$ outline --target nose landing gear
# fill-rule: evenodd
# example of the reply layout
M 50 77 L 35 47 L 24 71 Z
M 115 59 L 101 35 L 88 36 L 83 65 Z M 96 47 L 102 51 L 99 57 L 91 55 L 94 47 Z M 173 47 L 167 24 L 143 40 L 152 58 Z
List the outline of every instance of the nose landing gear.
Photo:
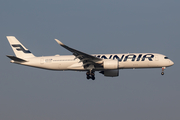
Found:
M 164 75 L 164 72 L 161 72 L 161 75 Z
M 90 79 L 95 80 L 95 75 L 93 71 L 89 71 L 85 74 L 87 75 L 87 79 Z
M 166 68 L 167 67 L 162 67 L 162 70 L 161 75 L 164 75 L 164 71 Z

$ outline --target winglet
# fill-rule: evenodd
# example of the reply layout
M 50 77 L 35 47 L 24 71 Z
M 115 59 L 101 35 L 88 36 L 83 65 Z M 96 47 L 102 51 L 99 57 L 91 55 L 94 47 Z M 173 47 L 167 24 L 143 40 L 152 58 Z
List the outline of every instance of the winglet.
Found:
M 64 45 L 62 42 L 57 39 L 54 40 L 60 45 Z

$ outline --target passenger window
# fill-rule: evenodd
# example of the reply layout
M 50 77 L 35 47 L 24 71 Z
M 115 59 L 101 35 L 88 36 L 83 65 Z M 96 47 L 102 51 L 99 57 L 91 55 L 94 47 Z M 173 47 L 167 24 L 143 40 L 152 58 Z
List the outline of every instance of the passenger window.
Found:
M 164 57 L 164 59 L 170 59 L 168 57 Z

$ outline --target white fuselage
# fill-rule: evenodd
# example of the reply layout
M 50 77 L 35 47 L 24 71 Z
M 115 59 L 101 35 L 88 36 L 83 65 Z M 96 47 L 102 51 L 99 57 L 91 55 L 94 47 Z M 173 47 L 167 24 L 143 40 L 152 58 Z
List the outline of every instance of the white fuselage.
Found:
M 104 59 L 116 60 L 117 59 L 119 64 L 118 69 L 122 69 L 141 68 L 155 68 L 168 67 L 173 65 L 174 63 L 169 59 L 165 56 L 161 54 L 151 53 L 130 53 L 128 54 L 94 54 L 91 56 L 95 56 Z M 25 59 L 28 62 L 23 62 L 19 63 L 12 60 L 11 62 L 23 65 L 40 68 L 44 69 L 55 70 L 69 70 L 80 71 L 84 71 L 88 70 L 83 67 L 83 63 L 78 59 L 76 59 L 74 55 L 65 55 L 59 56 L 61 55 L 57 55 L 55 56 L 46 56 L 29 58 Z M 93 70 L 97 71 L 104 70 L 104 68 L 102 67 L 97 67 Z
M 174 63 L 167 57 L 161 54 L 151 53 L 139 53 L 117 54 L 95 54 L 91 55 L 80 51 L 70 47 L 64 44 L 56 38 L 55 40 L 58 44 L 72 53 L 72 55 L 63 55 L 47 56 L 37 57 L 35 56 L 22 44 L 13 36 L 7 36 L 8 42 L 9 40 L 10 45 L 16 56 L 7 55 L 8 58 L 10 58 L 12 63 L 34 67 L 39 68 L 51 70 L 57 70 L 62 71 L 66 70 L 81 71 L 87 71 L 86 74 L 87 79 L 90 79 L 95 80 L 95 71 L 101 71 L 98 73 L 100 73 L 107 77 L 114 77 L 119 76 L 119 69 L 150 68 L 162 68 L 162 72 L 161 75 L 164 75 L 164 70 L 165 68 L 173 65 Z

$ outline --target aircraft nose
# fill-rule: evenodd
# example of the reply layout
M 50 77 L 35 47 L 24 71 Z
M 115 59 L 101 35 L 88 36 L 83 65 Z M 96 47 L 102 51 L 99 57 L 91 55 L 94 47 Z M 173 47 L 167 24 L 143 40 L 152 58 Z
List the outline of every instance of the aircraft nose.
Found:
M 171 61 L 169 61 L 171 66 L 174 65 L 174 62 L 170 60 Z

